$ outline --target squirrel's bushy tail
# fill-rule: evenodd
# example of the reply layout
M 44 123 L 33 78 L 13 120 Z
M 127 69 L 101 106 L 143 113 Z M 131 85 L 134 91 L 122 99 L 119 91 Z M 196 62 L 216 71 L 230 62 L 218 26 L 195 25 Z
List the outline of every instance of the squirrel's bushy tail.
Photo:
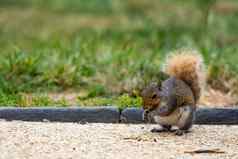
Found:
M 199 100 L 201 93 L 202 88 L 205 83 L 205 74 L 203 59 L 201 55 L 197 51 L 188 49 L 183 49 L 171 53 L 167 58 L 164 67 L 164 71 L 168 74 L 182 80 L 191 87 L 191 89 L 193 92 L 195 99 L 196 103 Z

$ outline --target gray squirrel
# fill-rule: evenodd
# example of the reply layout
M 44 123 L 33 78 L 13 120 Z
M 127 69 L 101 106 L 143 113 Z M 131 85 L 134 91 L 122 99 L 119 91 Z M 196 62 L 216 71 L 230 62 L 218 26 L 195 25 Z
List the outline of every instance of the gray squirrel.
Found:
M 202 87 L 205 82 L 205 74 L 203 60 L 201 56 L 197 53 L 191 50 L 183 50 L 170 55 L 165 63 L 165 67 L 164 72 L 169 75 L 169 78 L 162 82 L 162 84 L 160 85 L 153 83 L 143 89 L 141 94 L 143 101 L 143 110 L 144 108 L 143 119 L 147 122 L 155 122 L 162 126 L 162 129 L 152 129 L 152 132 L 170 131 L 172 126 L 177 126 L 176 135 L 182 135 L 189 130 L 192 126 L 193 122 L 195 118 L 196 104 L 200 97 Z

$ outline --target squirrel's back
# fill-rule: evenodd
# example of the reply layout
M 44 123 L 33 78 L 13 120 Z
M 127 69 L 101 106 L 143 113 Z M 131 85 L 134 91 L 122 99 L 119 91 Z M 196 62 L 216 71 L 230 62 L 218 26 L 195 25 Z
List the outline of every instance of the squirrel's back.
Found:
M 164 72 L 179 79 L 184 81 L 191 89 L 193 93 L 196 102 L 200 99 L 201 90 L 205 82 L 205 76 L 203 60 L 202 56 L 200 54 L 193 50 L 179 50 L 177 51 L 172 53 L 168 56 L 164 66 Z

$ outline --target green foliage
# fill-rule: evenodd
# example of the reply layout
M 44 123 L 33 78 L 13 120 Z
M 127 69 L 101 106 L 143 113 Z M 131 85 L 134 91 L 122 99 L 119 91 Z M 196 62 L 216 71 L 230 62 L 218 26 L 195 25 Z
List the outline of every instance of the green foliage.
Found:
M 89 90 L 89 92 L 87 96 L 87 97 L 92 98 L 92 97 L 101 96 L 106 94 L 106 90 L 104 86 L 100 85 L 92 85 Z
M 217 1 L 218 0 L 195 0 L 195 2 L 200 9 L 203 15 L 203 23 L 206 28 L 208 27 L 209 23 L 209 17 L 212 7 Z
M 201 9 L 208 8 L 212 5 L 213 5 L 218 1 L 216 0 L 194 0 L 195 2 Z
M 124 109 L 126 107 L 138 107 L 142 106 L 142 98 L 140 97 L 135 97 L 133 98 L 128 95 L 129 94 L 125 94 L 123 95 L 118 97 L 117 102 L 117 107 L 118 105 L 120 109 Z
M 79 98 L 79 100 L 77 102 L 79 106 L 110 106 L 115 105 L 115 99 L 113 98 L 97 97 L 93 97 L 95 98 L 89 98 L 83 99 Z
M 54 105 L 54 101 L 53 103 L 52 100 L 46 95 L 40 95 L 36 97 L 33 97 L 32 101 L 32 105 L 35 106 L 47 106 Z
M 186 47 L 198 49 L 203 55 L 209 71 L 208 75 L 210 86 L 221 85 L 227 79 L 237 81 L 238 68 L 237 62 L 238 58 L 237 31 L 238 24 L 237 19 L 238 15 L 236 10 L 225 14 L 221 11 L 217 11 L 215 3 L 226 3 L 227 1 L 216 0 L 188 1 L 184 2 L 159 0 L 148 1 L 144 0 L 113 1 L 107 0 L 70 0 L 20 0 L 0 0 L 1 13 L 0 32 L 0 90 L 3 94 L 0 99 L 3 104 L 9 105 L 24 104 L 25 99 L 21 100 L 21 94 L 59 92 L 70 90 L 77 92 L 86 91 L 85 96 L 78 101 L 86 103 L 88 99 L 91 103 L 127 105 L 139 105 L 139 100 L 123 95 L 117 102 L 108 100 L 108 98 L 116 98 L 121 94 L 139 92 L 147 84 L 152 81 L 160 82 L 166 77 L 160 72 L 162 64 L 167 53 L 175 49 Z M 44 104 L 49 105 L 55 102 L 42 97 L 32 103 L 38 105 Z M 208 16 L 212 10 L 212 23 L 209 23 L 209 29 L 204 32 L 204 24 L 207 23 Z M 63 98 L 59 103 L 63 105 L 69 105 Z M 238 5 L 236 1 L 229 0 L 234 6 Z M 237 85 L 231 85 L 228 90 L 234 89 Z M 201 23 L 201 13 L 205 20 Z
M 1 106 L 17 106 L 18 101 L 20 100 L 20 96 L 18 95 L 12 95 L 1 93 L 0 94 L 0 102 Z
M 127 107 L 140 107 L 142 105 L 142 101 L 141 97 L 137 96 L 135 97 L 129 96 L 128 94 L 124 94 L 116 97 L 114 97 L 116 96 L 108 98 L 104 97 L 96 97 L 83 99 L 79 98 L 78 103 L 79 106 L 117 106 L 121 109 L 123 109 Z

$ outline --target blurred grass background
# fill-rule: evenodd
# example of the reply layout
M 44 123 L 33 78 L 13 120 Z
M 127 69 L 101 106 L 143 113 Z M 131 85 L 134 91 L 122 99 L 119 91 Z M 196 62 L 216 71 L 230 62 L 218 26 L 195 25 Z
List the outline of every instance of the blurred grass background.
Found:
M 208 70 L 207 74 L 209 87 L 234 95 L 238 94 L 238 20 L 238 0 L 186 0 L 182 1 L 168 0 L 127 0 L 123 1 L 115 0 L 0 0 L 0 105 L 17 105 L 21 106 L 36 105 L 71 105 L 70 99 L 64 98 L 68 91 L 75 96 L 77 105 L 110 105 L 114 104 L 125 106 L 141 104 L 141 100 L 137 97 L 139 92 L 148 82 L 162 79 L 160 67 L 166 54 L 175 49 L 184 48 L 193 48 L 199 50 L 204 57 Z M 53 93 L 63 94 L 62 98 L 56 101 L 48 97 Z

